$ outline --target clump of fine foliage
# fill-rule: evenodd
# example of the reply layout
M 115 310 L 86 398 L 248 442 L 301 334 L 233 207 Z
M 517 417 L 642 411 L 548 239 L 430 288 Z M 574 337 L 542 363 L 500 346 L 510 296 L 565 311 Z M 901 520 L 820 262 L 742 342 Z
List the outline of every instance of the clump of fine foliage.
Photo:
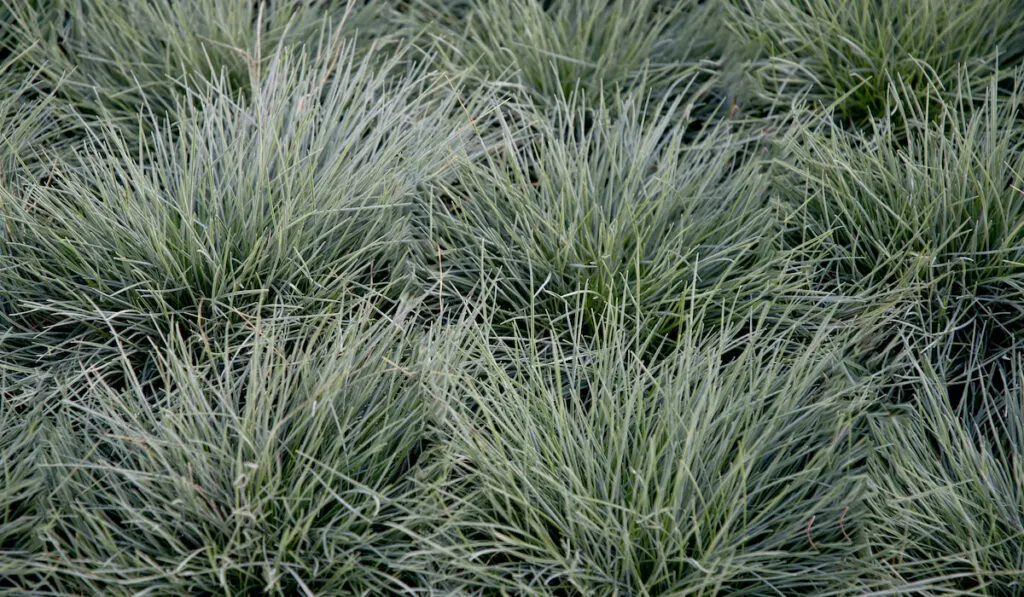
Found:
M 788 336 L 767 325 L 735 341 L 720 337 L 700 341 L 695 334 L 657 365 L 648 363 L 633 321 L 619 313 L 602 321 L 595 340 L 576 337 L 570 352 L 542 358 L 536 337 L 523 337 L 510 349 L 498 350 L 486 326 L 459 337 L 458 374 L 431 386 L 448 413 L 443 423 L 444 463 L 450 479 L 438 492 L 450 514 L 434 540 L 456 556 L 443 571 L 473 586 L 572 594 L 754 594 L 768 585 L 786 594 L 851 590 L 864 581 L 857 575 L 859 547 L 847 538 L 862 531 L 864 481 L 857 462 L 868 455 L 869 445 L 861 431 L 874 387 L 867 380 L 853 383 L 846 374 L 841 349 L 823 334 L 794 351 Z
M 1023 0 L 255 0 L 0 0 L 0 595 L 301 595 L 623 596 L 942 595 L 1009 597 L 1024 594 L 1024 9 Z
M 660 95 L 669 94 L 684 74 L 713 68 L 715 62 L 706 54 L 715 50 L 708 37 L 697 33 L 710 9 L 695 0 L 668 2 L 661 0 L 579 0 L 568 2 L 507 2 L 503 0 L 473 0 L 461 10 L 456 2 L 440 11 L 448 18 L 440 36 L 440 44 L 451 69 L 479 84 L 493 84 L 525 96 L 528 101 L 543 106 L 555 105 L 580 90 L 593 104 L 619 90 L 632 88 L 643 83 Z
M 1022 102 L 1019 88 L 1001 99 L 993 83 L 986 95 L 974 98 L 977 105 L 939 103 L 922 105 L 904 86 L 894 91 L 901 117 L 885 117 L 869 130 L 848 132 L 826 119 L 811 126 L 797 126 L 787 144 L 789 154 L 783 167 L 792 222 L 799 225 L 801 244 L 813 246 L 810 259 L 822 264 L 816 283 L 822 289 L 869 310 L 884 305 L 900 311 L 900 333 L 918 338 L 944 359 L 946 373 L 962 383 L 988 375 L 984 368 L 1024 341 L 1024 196 L 1024 158 L 1021 121 L 1016 117 Z
M 333 317 L 308 320 L 298 330 L 286 320 L 261 320 L 229 341 L 213 338 L 196 357 L 183 349 L 181 336 L 170 340 L 171 348 L 160 357 L 165 390 L 154 399 L 136 379 L 123 391 L 94 378 L 62 397 L 68 406 L 49 431 L 38 464 L 44 468 L 43 494 L 48 507 L 40 513 L 41 559 L 27 568 L 44 580 L 37 586 L 62 594 L 133 595 L 142 586 L 161 594 L 247 594 L 256 590 L 269 595 L 368 593 L 397 591 L 416 579 L 393 569 L 410 545 L 400 523 L 412 505 L 410 468 L 427 432 L 429 402 L 419 385 L 418 353 L 427 344 L 397 316 L 390 320 L 370 317 L 371 308 L 363 305 Z
M 5 232 L 0 242 L 0 284 L 10 308 L 4 318 L 25 349 L 46 346 L 48 352 L 116 347 L 123 352 L 150 351 L 155 338 L 178 327 L 237 313 L 251 316 L 267 305 L 281 305 L 295 312 L 331 311 L 330 303 L 350 294 L 400 285 L 409 267 L 411 205 L 416 188 L 443 171 L 463 128 L 438 82 L 418 66 L 393 59 L 377 66 L 342 43 L 314 55 L 284 56 L 268 65 L 261 80 L 253 81 L 251 98 L 235 98 L 220 84 L 197 89 L 184 118 L 158 130 L 154 140 L 134 148 L 115 131 L 91 140 L 74 170 L 56 172 L 48 180 L 0 191 Z M 453 118 L 423 118 L 424 113 L 453 114 Z M 382 104 L 376 100 L 383 95 L 394 101 Z
M 132 0 L 37 0 L 22 2 L 3 1 L 13 51 L 24 53 L 24 61 L 40 71 L 41 79 L 55 88 L 73 110 L 90 117 L 100 117 L 97 126 L 118 125 L 126 135 L 136 134 L 152 120 L 174 115 L 190 88 L 209 80 L 225 80 L 233 94 L 247 91 L 250 72 L 260 70 L 281 48 L 316 45 L 320 39 L 340 30 L 349 36 L 382 34 L 395 27 L 390 23 L 388 2 L 355 3 L 335 2 L 214 2 L 195 0 L 168 2 L 136 2 Z
M 1019 594 L 1024 560 L 1024 468 L 1020 455 L 1024 452 L 1024 355 L 1017 353 L 1008 358 L 976 391 L 977 408 L 974 413 L 960 414 L 949 405 L 953 386 L 947 376 L 927 358 L 922 358 L 910 379 L 915 388 L 916 403 L 891 424 L 877 426 L 873 431 L 880 449 L 873 455 L 869 467 L 874 490 L 868 504 L 871 532 L 867 540 L 879 566 L 888 566 L 895 577 L 893 586 L 914 585 L 922 594 L 942 592 L 1007 596 Z
M 837 116 L 850 123 L 863 124 L 890 106 L 889 82 L 898 81 L 908 85 L 917 100 L 928 95 L 927 79 L 933 77 L 950 86 L 964 69 L 975 89 L 983 89 L 991 80 L 999 78 L 1000 66 L 1013 68 L 1024 55 L 1024 3 L 1019 0 L 854 0 L 843 2 L 828 0 L 730 0 L 728 22 L 736 37 L 755 57 L 747 70 L 752 102 L 778 106 L 803 95 L 825 105 L 834 105 Z
M 521 129 L 517 113 L 499 115 L 502 136 L 487 155 L 460 168 L 447 184 L 440 185 L 430 223 L 441 261 L 433 270 L 438 290 L 452 302 L 477 300 L 488 279 L 495 280 L 492 295 L 498 316 L 513 322 L 558 326 L 569 308 L 577 309 L 587 327 L 594 327 L 605 307 L 630 296 L 644 316 L 660 316 L 660 324 L 651 332 L 675 330 L 700 309 L 704 318 L 742 318 L 755 306 L 761 290 L 781 279 L 772 245 L 779 228 L 763 168 L 742 156 L 757 149 L 756 142 L 722 124 L 707 125 L 693 140 L 685 140 L 691 103 L 647 107 L 639 97 L 623 98 L 615 114 L 603 107 L 589 111 L 576 100 L 559 104 L 554 115 Z

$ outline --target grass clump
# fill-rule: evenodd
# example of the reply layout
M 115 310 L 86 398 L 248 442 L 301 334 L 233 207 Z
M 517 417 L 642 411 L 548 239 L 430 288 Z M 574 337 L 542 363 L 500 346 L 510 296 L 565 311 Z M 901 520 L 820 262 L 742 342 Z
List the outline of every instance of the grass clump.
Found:
M 950 361 L 949 373 L 962 382 L 979 374 L 979 368 L 1022 341 L 1024 317 L 1020 299 L 1024 284 L 1024 168 L 1019 122 L 1014 117 L 1021 103 L 1019 92 L 1002 102 L 993 86 L 976 110 L 961 103 L 917 103 L 912 92 L 901 94 L 905 136 L 897 139 L 896 124 L 889 117 L 869 131 L 848 133 L 826 119 L 811 127 L 800 127 L 785 143 L 791 164 L 783 168 L 795 181 L 787 187 L 793 211 L 792 222 L 801 235 L 799 241 L 814 245 L 811 259 L 820 266 L 819 288 L 871 308 L 886 304 L 901 313 L 901 332 L 919 338 Z
M 870 504 L 869 543 L 878 568 L 891 570 L 892 577 L 886 589 L 903 594 L 967 594 L 1004 597 L 1020 594 L 1024 571 L 1024 421 L 1022 414 L 1024 391 L 1024 361 L 1019 353 L 1006 360 L 977 393 L 985 408 L 965 417 L 950 406 L 950 396 L 954 391 L 945 374 L 926 357 L 915 359 L 915 376 L 908 381 L 916 387 L 916 404 L 894 420 L 874 429 L 880 449 L 871 459 L 872 497 Z
M 975 90 L 983 90 L 997 77 L 1001 66 L 1017 65 L 1024 54 L 1024 4 L 1018 0 L 897 0 L 887 1 L 865 0 L 837 1 L 827 0 L 729 0 L 728 23 L 740 42 L 753 49 L 757 57 L 750 65 L 748 81 L 753 102 L 785 107 L 801 96 L 834 109 L 840 121 L 859 126 L 885 115 L 890 106 L 890 83 L 904 84 L 917 102 L 928 96 L 933 78 L 953 90 L 963 69 Z
M 337 317 L 307 320 L 299 327 L 289 320 L 257 321 L 255 329 L 210 341 L 199 356 L 183 348 L 183 337 L 167 343 L 173 347 L 161 357 L 166 391 L 156 403 L 136 379 L 127 390 L 116 390 L 95 377 L 78 389 L 44 445 L 41 467 L 44 478 L 43 522 L 33 530 L 44 546 L 31 568 L 42 580 L 21 587 L 34 594 L 175 595 L 245 595 L 384 594 L 409 590 L 416 576 L 395 566 L 411 543 L 401 528 L 409 502 L 409 474 L 427 432 L 429 404 L 419 386 L 418 356 L 424 341 L 400 315 L 389 322 L 374 317 L 372 307 L 356 305 Z
M 706 32 L 698 25 L 708 10 L 695 0 L 664 2 L 660 0 L 575 0 L 563 2 L 541 2 L 537 0 L 474 0 L 441 40 L 452 71 L 483 84 L 493 84 L 522 93 L 534 106 L 551 107 L 579 92 L 596 105 L 620 90 L 631 89 L 642 83 L 651 91 L 666 94 L 700 66 L 698 57 L 711 45 Z
M 445 115 L 452 112 L 447 89 L 417 68 L 395 75 L 400 57 L 380 69 L 345 45 L 335 53 L 282 57 L 269 65 L 248 99 L 234 99 L 222 85 L 198 91 L 188 117 L 141 146 L 142 158 L 116 133 L 95 139 L 79 167 L 19 191 L 0 190 L 5 231 L 0 243 L 0 285 L 10 308 L 4 318 L 26 343 L 65 352 L 73 347 L 115 346 L 130 352 L 151 350 L 150 342 L 174 327 L 224 317 L 251 317 L 261 306 L 278 305 L 300 312 L 317 312 L 349 293 L 398 287 L 407 276 L 411 203 L 416 189 L 442 170 L 462 130 Z
M 451 481 L 443 493 L 451 511 L 437 539 L 453 557 L 446 571 L 482 588 L 533 595 L 594 594 L 674 595 L 856 594 L 863 581 L 855 542 L 861 517 L 863 480 L 858 464 L 869 448 L 858 433 L 872 386 L 847 381 L 840 347 L 822 334 L 804 350 L 793 352 L 785 334 L 765 325 L 736 344 L 722 338 L 687 342 L 655 367 L 644 362 L 642 342 L 629 317 L 607 318 L 595 341 L 577 336 L 570 352 L 545 357 L 535 349 L 540 338 L 526 337 L 505 353 L 484 326 L 458 339 L 470 354 L 470 367 L 460 352 L 456 376 L 430 386 L 447 411 L 443 433 Z
M 616 114 L 604 109 L 588 111 L 578 102 L 561 103 L 555 116 L 541 120 L 523 134 L 512 124 L 524 119 L 513 114 L 507 121 L 502 114 L 503 138 L 485 158 L 460 170 L 452 183 L 441 186 L 432 224 L 442 263 L 436 269 L 437 289 L 453 303 L 476 300 L 487 279 L 493 279 L 498 322 L 527 321 L 559 327 L 558 320 L 569 310 L 578 308 L 583 323 L 591 328 L 604 317 L 603 310 L 628 295 L 645 317 L 660 316 L 661 323 L 650 332 L 667 333 L 699 310 L 706 318 L 741 317 L 757 300 L 759 290 L 780 280 L 772 244 L 778 229 L 760 164 L 746 156 L 757 148 L 754 143 L 722 126 L 708 126 L 694 142 L 684 141 L 685 126 L 674 126 L 691 106 L 678 103 L 652 108 L 636 97 L 622 101 Z
M 125 0 L 46 0 L 18 3 L 2 0 L 9 14 L 11 42 L 77 112 L 94 119 L 96 126 L 118 126 L 124 135 L 136 135 L 140 127 L 169 116 L 176 118 L 178 105 L 193 86 L 211 81 L 228 81 L 231 96 L 248 91 L 251 75 L 271 60 L 280 46 L 314 48 L 324 36 L 344 22 L 344 32 L 349 35 L 383 33 L 387 2 L 211 2 L 207 0 L 160 2 Z

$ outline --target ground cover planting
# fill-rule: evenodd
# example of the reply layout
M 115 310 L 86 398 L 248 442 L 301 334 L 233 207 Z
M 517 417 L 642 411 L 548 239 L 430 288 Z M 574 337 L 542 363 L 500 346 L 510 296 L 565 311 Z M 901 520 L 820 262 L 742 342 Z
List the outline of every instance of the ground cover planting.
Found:
M 1024 595 L 1024 2 L 1020 0 L 255 0 L 0 0 L 0 595 L 480 595 L 575 596 Z

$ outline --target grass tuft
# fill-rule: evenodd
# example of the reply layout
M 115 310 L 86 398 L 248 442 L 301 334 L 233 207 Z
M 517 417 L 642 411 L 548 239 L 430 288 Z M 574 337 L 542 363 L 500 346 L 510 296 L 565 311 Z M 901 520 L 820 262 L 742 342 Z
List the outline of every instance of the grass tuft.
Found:
M 840 121 L 862 126 L 874 118 L 884 117 L 891 106 L 890 86 L 895 83 L 905 86 L 917 103 L 930 95 L 933 79 L 954 90 L 962 69 L 967 71 L 972 89 L 983 92 L 991 82 L 999 78 L 1000 68 L 1019 64 L 1024 52 L 1024 4 L 1019 0 L 891 0 L 883 2 L 872 0 L 728 0 L 728 22 L 738 41 L 757 55 L 750 65 L 748 80 L 752 102 L 780 106 L 790 105 L 796 98 L 807 98 L 824 106 L 833 106 Z
M 66 594 L 136 595 L 141 590 L 160 595 L 203 594 L 247 595 L 382 594 L 407 590 L 416 577 L 394 566 L 411 544 L 400 524 L 410 506 L 409 472 L 426 437 L 429 404 L 420 388 L 418 362 L 423 336 L 408 328 L 406 319 L 378 320 L 371 306 L 356 306 L 335 317 L 307 320 L 298 332 L 289 320 L 258 321 L 252 331 L 214 340 L 197 357 L 182 337 L 169 340 L 170 349 L 160 358 L 165 391 L 156 403 L 136 378 L 127 390 L 114 389 L 95 376 L 72 397 L 45 443 L 39 466 L 45 479 L 42 521 L 32 532 L 44 546 L 29 569 L 45 580 L 24 589 Z
M 452 558 L 444 572 L 464 579 L 472 585 L 533 595 L 588 594 L 853 594 L 863 587 L 856 542 L 862 517 L 864 480 L 858 466 L 870 449 L 859 432 L 873 385 L 849 381 L 844 372 L 842 342 L 822 334 L 797 353 L 778 328 L 765 326 L 745 337 L 738 356 L 725 358 L 738 345 L 724 338 L 690 340 L 654 367 L 644 360 L 633 319 L 622 314 L 606 318 L 596 339 L 573 337 L 572 351 L 548 357 L 536 349 L 543 337 L 524 337 L 511 348 L 502 349 L 486 326 L 459 335 L 456 370 L 430 386 L 446 411 L 443 440 L 450 481 L 440 494 L 450 511 L 436 540 Z
M 25 52 L 28 60 L 75 110 L 100 127 L 118 126 L 122 133 L 132 137 L 166 117 L 176 120 L 178 104 L 189 95 L 191 87 L 212 81 L 226 80 L 230 96 L 250 91 L 250 78 L 269 62 L 281 46 L 311 49 L 340 26 L 346 35 L 373 37 L 387 31 L 388 1 L 379 2 L 211 2 L 207 0 L 164 2 L 137 2 L 133 0 L 52 0 L 28 2 L 1 1 L 12 20 L 10 36 L 15 50 Z
M 578 93 L 597 105 L 619 91 L 631 89 L 642 83 L 649 90 L 663 95 L 669 93 L 692 73 L 713 68 L 713 60 L 699 60 L 713 46 L 706 30 L 699 26 L 709 9 L 694 0 L 667 2 L 660 0 L 581 0 L 569 2 L 542 2 L 535 0 L 474 0 L 439 38 L 451 71 L 480 84 L 492 84 L 516 94 L 521 93 L 532 103 L 541 107 L 552 107 Z M 459 9 L 458 3 L 441 11 L 450 15 Z
M 900 87 L 902 128 L 888 116 L 869 131 L 847 132 L 826 119 L 807 126 L 799 125 L 783 143 L 789 158 L 781 163 L 792 214 L 789 219 L 799 232 L 798 244 L 814 246 L 810 259 L 820 265 L 819 288 L 873 309 L 886 304 L 900 313 L 901 333 L 914 336 L 947 361 L 950 381 L 963 383 L 1022 340 L 1024 317 L 1020 300 L 1024 286 L 1024 166 L 1019 121 L 1014 118 L 1021 105 L 1020 87 L 1004 100 L 992 84 L 986 96 L 979 98 L 962 89 L 964 100 L 952 105 L 935 98 L 919 103 L 913 92 Z
M 394 74 L 404 67 L 397 56 L 383 67 L 357 56 L 349 45 L 312 55 L 284 56 L 269 64 L 249 99 L 234 98 L 222 84 L 196 90 L 188 117 L 136 149 L 114 131 L 93 140 L 79 167 L 16 192 L 0 189 L 5 234 L 0 242 L 0 286 L 9 306 L 5 319 L 27 344 L 64 352 L 83 345 L 149 352 L 152 340 L 180 326 L 196 326 L 203 320 L 250 318 L 266 305 L 279 305 L 298 313 L 326 309 L 347 294 L 377 292 L 401 286 L 409 268 L 409 218 L 416 189 L 443 171 L 464 130 L 450 118 L 452 99 L 447 87 L 418 67 Z
M 694 141 L 685 141 L 686 127 L 673 125 L 684 119 L 692 104 L 675 103 L 652 108 L 634 96 L 621 102 L 616 114 L 604 109 L 589 111 L 577 101 L 560 104 L 554 116 L 522 131 L 516 123 L 527 119 L 515 113 L 497 115 L 503 136 L 483 160 L 467 163 L 451 182 L 440 186 L 429 226 L 440 250 L 440 265 L 427 269 L 438 291 L 452 304 L 477 301 L 483 288 L 493 288 L 497 322 L 506 325 L 524 321 L 557 329 L 563 314 L 578 307 L 581 323 L 592 329 L 604 316 L 604 309 L 630 296 L 644 318 L 661 318 L 649 332 L 668 333 L 695 319 L 741 319 L 757 308 L 764 287 L 780 286 L 784 278 L 772 247 L 779 230 L 760 162 L 747 156 L 758 149 L 756 141 L 730 131 L 726 125 L 707 126 Z
M 869 459 L 873 490 L 869 502 L 870 518 L 868 542 L 877 567 L 887 569 L 893 574 L 888 589 L 903 594 L 976 594 L 996 596 L 1018 595 L 1024 574 L 1024 444 L 1024 382 L 1024 360 L 1017 353 L 1005 361 L 997 374 L 978 392 L 986 407 L 983 414 L 961 416 L 950 406 L 951 382 L 926 358 L 917 359 L 915 369 L 916 405 L 895 419 L 874 429 L 875 441 L 881 448 Z

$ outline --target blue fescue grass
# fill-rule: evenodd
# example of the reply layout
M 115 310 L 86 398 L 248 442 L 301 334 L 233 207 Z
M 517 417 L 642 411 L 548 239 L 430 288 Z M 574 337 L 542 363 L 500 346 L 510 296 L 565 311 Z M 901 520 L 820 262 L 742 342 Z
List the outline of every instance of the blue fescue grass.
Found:
M 954 594 L 1019 595 L 1024 569 L 1024 472 L 1021 459 L 1024 437 L 1022 362 L 1020 353 L 1011 355 L 979 390 L 977 399 L 984 407 L 969 415 L 960 414 L 949 404 L 952 392 L 948 378 L 925 355 L 919 359 L 910 379 L 915 388 L 916 403 L 892 421 L 873 430 L 880 449 L 872 457 L 869 465 L 873 489 L 869 502 L 870 518 L 868 542 L 878 568 L 890 570 L 889 590 L 914 594 Z
M 666 2 L 659 0 L 582 0 L 575 2 L 506 2 L 499 0 L 474 0 L 463 8 L 456 3 L 440 8 L 441 14 L 462 13 L 437 35 L 449 69 L 480 84 L 494 84 L 523 94 L 528 101 L 542 107 L 554 105 L 579 91 L 595 105 L 618 90 L 633 88 L 642 81 L 652 90 L 662 94 L 670 92 L 684 75 L 702 68 L 701 60 L 713 46 L 706 23 L 708 8 L 693 0 Z
M 85 345 L 148 352 L 152 338 L 178 325 L 193 326 L 202 319 L 253 315 L 263 304 L 284 305 L 298 312 L 323 309 L 350 292 L 409 285 L 411 266 L 410 216 L 417 188 L 444 172 L 457 144 L 470 131 L 445 83 L 418 67 L 407 67 L 399 57 L 380 65 L 356 56 L 348 44 L 336 44 L 318 53 L 278 56 L 252 84 L 251 98 L 235 98 L 224 84 L 212 84 L 192 91 L 180 122 L 157 128 L 154 140 L 133 146 L 113 128 L 92 137 L 76 168 L 20 188 L 0 190 L 5 231 L 0 244 L 0 284 L 10 308 L 5 320 L 29 344 L 60 351 Z
M 577 309 L 584 325 L 592 328 L 604 317 L 603 310 L 629 296 L 652 326 L 647 333 L 674 333 L 697 319 L 741 321 L 760 305 L 767 287 L 781 294 L 787 281 L 777 241 L 781 230 L 763 160 L 758 138 L 733 130 L 728 124 L 708 125 L 693 136 L 689 131 L 693 102 L 652 105 L 640 94 L 620 98 L 614 111 L 601 106 L 591 111 L 579 96 L 556 104 L 549 118 L 537 118 L 514 107 L 496 112 L 501 137 L 483 159 L 468 162 L 438 188 L 426 231 L 438 246 L 440 263 L 426 271 L 435 282 L 429 292 L 438 292 L 452 305 L 480 300 L 484 288 L 492 289 L 495 322 L 514 327 L 522 323 L 567 328 L 572 324 L 559 321 L 568 310 Z
M 38 552 L 40 546 L 34 532 L 42 521 L 39 515 L 38 505 L 41 489 L 38 458 L 40 441 L 46 426 L 45 411 L 38 405 L 28 408 L 16 408 L 9 395 L 0 406 L 0 484 L 0 563 L 0 579 L 31 575 L 31 561 Z M 6 581 L 0 581 L 0 593 L 11 587 Z M 20 397 L 25 398 L 38 397 L 27 392 Z
M 325 0 L 0 1 L 0 595 L 965 595 L 1020 596 L 1024 576 L 1024 173 L 1020 0 L 916 1 Z
M 847 132 L 823 118 L 815 125 L 798 127 L 783 143 L 788 158 L 780 162 L 792 210 L 791 220 L 800 232 L 799 242 L 814 244 L 811 259 L 822 265 L 821 287 L 871 308 L 884 304 L 900 312 L 902 332 L 916 337 L 949 364 L 943 369 L 960 381 L 985 376 L 984 367 L 1024 340 L 1024 312 L 1020 300 L 1024 286 L 1024 161 L 1018 115 L 1021 102 L 1019 76 L 1014 90 L 1003 98 L 993 82 L 985 95 L 972 94 L 962 78 L 959 86 L 960 102 L 947 103 L 938 98 L 947 91 L 936 86 L 934 94 L 922 102 L 906 86 L 892 90 L 900 116 L 884 117 L 869 131 Z
M 845 369 L 843 344 L 855 338 L 822 333 L 795 351 L 786 332 L 764 324 L 737 342 L 728 334 L 700 341 L 694 333 L 656 366 L 646 361 L 636 322 L 621 311 L 602 320 L 595 338 L 575 336 L 570 350 L 548 356 L 537 350 L 545 337 L 525 336 L 506 349 L 486 325 L 456 334 L 455 377 L 447 373 L 429 385 L 446 412 L 441 428 L 444 464 L 451 479 L 437 491 L 448 513 L 433 540 L 451 559 L 443 571 L 476 586 L 535 595 L 582 594 L 854 594 L 868 585 L 859 557 L 865 480 L 860 463 L 870 450 L 861 430 L 875 388 L 867 377 L 854 382 Z
M 354 304 L 336 316 L 306 320 L 300 330 L 288 318 L 252 321 L 252 327 L 229 336 L 207 338 L 198 354 L 184 337 L 170 338 L 160 364 L 165 391 L 155 400 L 134 377 L 125 389 L 112 388 L 96 375 L 63 397 L 66 408 L 53 424 L 35 466 L 40 469 L 45 504 L 33 531 L 43 543 L 38 558 L 27 561 L 24 567 L 41 580 L 25 589 L 59 594 L 96 593 L 109 595 L 158 594 L 380 594 L 416 586 L 416 576 L 396 566 L 411 545 L 401 523 L 414 504 L 409 472 L 427 433 L 431 404 L 420 387 L 419 353 L 428 343 L 400 313 L 389 319 L 376 318 L 371 303 Z
M 361 35 L 371 39 L 393 31 L 389 2 L 356 3 L 340 2 L 209 2 L 205 0 L 159 3 L 122 0 L 43 0 L 36 2 L 1 2 L 9 16 L 10 45 L 62 95 L 68 105 L 99 127 L 118 126 L 125 135 L 145 134 L 152 123 L 174 115 L 191 87 L 212 81 L 227 81 L 232 95 L 248 92 L 250 77 L 269 61 L 282 45 L 295 48 L 314 47 L 325 37 L 343 31 L 349 37 Z
M 728 7 L 727 25 L 736 35 L 736 42 L 751 52 L 752 59 L 747 70 L 748 102 L 766 107 L 788 104 L 802 96 L 822 105 L 833 106 L 840 121 L 862 127 L 891 108 L 890 84 L 895 81 L 907 87 L 917 102 L 928 95 L 933 78 L 953 89 L 961 70 L 967 69 L 972 88 L 983 91 L 992 80 L 999 80 L 1000 67 L 1018 65 L 1024 52 L 1024 4 L 1018 0 L 897 0 L 882 2 L 863 0 L 836 2 L 829 0 L 725 0 Z

